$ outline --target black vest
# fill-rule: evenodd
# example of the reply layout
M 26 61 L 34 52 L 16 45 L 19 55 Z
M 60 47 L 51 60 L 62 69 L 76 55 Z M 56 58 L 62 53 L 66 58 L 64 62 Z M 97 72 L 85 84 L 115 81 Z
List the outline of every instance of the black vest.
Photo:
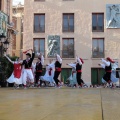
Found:
M 80 64 L 78 62 L 76 65 L 76 71 L 81 70 L 82 70 L 82 65 L 78 65 Z
M 36 66 L 36 71 L 42 70 L 42 66 L 41 61 L 39 64 L 37 61 Z
M 33 60 L 34 60 L 35 55 L 36 54 L 32 53 L 32 58 L 31 58 L 27 61 L 28 60 L 23 60 L 22 66 L 23 64 L 25 67 L 25 69 L 30 69 L 32 65 Z
M 31 68 L 32 64 L 32 62 L 31 57 L 29 61 L 24 60 L 23 62 L 23 66 L 24 64 L 26 69 L 27 69 Z
M 61 68 L 62 64 L 60 64 L 57 60 L 55 63 L 55 68 Z
M 108 72 L 106 71 L 111 71 L 112 69 L 111 63 L 110 62 L 110 66 L 105 66 L 105 71 Z

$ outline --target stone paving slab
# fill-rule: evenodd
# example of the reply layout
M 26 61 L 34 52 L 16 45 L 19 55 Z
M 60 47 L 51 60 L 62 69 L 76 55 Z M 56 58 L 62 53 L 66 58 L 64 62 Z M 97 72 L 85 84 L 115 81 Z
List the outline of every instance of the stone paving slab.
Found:
M 84 89 L 74 89 L 68 88 L 56 89 L 52 88 L 44 89 L 31 89 L 25 90 L 21 89 L 17 90 L 13 90 L 12 88 L 0 88 L 0 120 L 120 120 L 120 94 L 120 90 L 116 89 L 117 90 L 105 89 L 96 89 L 92 88 Z
M 120 89 L 111 90 L 109 89 L 101 89 L 102 102 L 103 112 L 104 119 L 102 120 L 120 120 Z

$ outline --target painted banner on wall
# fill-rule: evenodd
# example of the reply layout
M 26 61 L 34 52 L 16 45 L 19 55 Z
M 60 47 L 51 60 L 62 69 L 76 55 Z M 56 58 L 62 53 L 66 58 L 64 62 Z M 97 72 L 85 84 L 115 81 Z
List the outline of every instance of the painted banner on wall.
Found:
M 107 4 L 106 7 L 106 28 L 120 28 L 120 4 Z
M 58 35 L 50 35 L 48 36 L 47 45 L 48 49 L 47 50 L 47 56 L 50 57 L 54 57 L 55 53 L 60 54 L 60 36 Z
M 7 35 L 7 27 L 8 19 L 8 15 L 7 15 L 4 13 L 0 11 L 0 36 L 2 36 L 6 37 Z

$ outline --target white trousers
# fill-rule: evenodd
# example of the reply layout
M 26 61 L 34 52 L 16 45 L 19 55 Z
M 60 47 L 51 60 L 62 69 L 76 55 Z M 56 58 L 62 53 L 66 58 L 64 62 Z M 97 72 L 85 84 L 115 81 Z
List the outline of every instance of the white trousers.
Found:
M 26 85 L 27 79 L 28 78 L 29 78 L 31 83 L 35 82 L 34 81 L 34 77 L 31 69 L 24 69 L 23 76 L 23 84 Z

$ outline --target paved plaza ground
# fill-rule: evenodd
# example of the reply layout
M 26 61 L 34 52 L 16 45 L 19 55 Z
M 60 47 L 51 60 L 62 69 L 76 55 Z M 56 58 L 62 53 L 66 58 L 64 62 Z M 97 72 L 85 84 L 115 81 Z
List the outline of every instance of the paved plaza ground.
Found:
M 64 88 L 59 89 L 51 88 L 42 89 L 44 88 L 36 89 L 29 89 L 25 90 L 21 89 L 17 90 L 13 90 L 12 88 L 0 88 L 0 120 L 120 120 L 120 89 L 114 89 L 114 90 L 107 88 L 106 89 L 100 88 L 93 88 L 79 89 L 75 89 L 63 87 Z

